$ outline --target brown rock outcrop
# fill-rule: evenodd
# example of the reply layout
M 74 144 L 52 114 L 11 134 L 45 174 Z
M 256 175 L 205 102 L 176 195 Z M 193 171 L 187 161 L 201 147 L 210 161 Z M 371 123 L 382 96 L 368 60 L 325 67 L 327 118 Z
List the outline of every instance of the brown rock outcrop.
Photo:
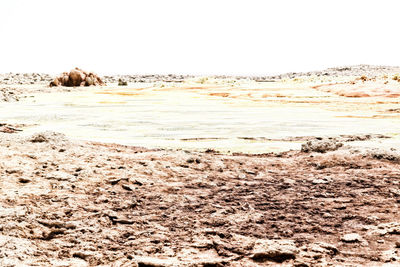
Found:
M 78 68 L 75 68 L 69 72 L 65 72 L 51 82 L 49 86 L 51 87 L 56 86 L 61 86 L 74 87 L 78 86 L 105 85 L 105 84 L 98 75 L 94 74 L 95 73 L 89 72 L 89 73 Z

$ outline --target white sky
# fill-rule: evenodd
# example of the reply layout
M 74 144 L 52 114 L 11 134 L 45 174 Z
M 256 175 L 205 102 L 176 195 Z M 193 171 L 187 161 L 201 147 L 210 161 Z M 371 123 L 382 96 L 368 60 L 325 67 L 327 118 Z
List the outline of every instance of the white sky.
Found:
M 355 64 L 400 65 L 400 1 L 396 0 L 331 0 L 241 0 L 144 0 L 140 1 L 126 0 L 0 0 L 0 72 L 40 72 L 57 73 L 69 70 L 76 66 L 102 74 L 111 73 L 179 73 L 202 74 L 269 74 L 282 72 L 315 70 L 327 67 Z

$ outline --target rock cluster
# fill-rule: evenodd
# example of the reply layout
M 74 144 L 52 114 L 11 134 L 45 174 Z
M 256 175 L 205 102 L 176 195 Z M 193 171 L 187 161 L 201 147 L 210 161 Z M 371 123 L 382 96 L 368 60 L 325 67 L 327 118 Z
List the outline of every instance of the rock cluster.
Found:
M 108 75 L 104 76 L 104 81 L 107 83 L 119 83 L 120 80 L 129 83 L 144 83 L 165 82 L 182 82 L 186 79 L 195 77 L 194 76 L 188 75 L 181 75 L 169 74 L 165 75 L 151 74 L 143 75 Z
M 0 84 L 10 85 L 14 85 L 19 84 L 19 85 L 38 84 L 44 84 L 49 82 L 53 79 L 52 78 L 49 74 L 39 73 L 7 73 L 3 74 L 0 74 Z
M 4 88 L 0 88 L 0 102 L 4 101 L 5 102 L 10 102 L 19 101 L 18 92 L 14 91 L 16 90 L 10 87 L 2 87 Z
M 355 66 L 350 66 L 330 68 L 321 71 L 301 72 L 293 72 L 275 75 L 265 75 L 257 76 L 253 75 L 249 76 L 216 75 L 211 77 L 218 79 L 251 80 L 258 82 L 269 82 L 284 79 L 302 78 L 314 76 L 321 77 L 364 76 L 370 78 L 376 77 L 384 75 L 400 73 L 400 67 L 361 65 L 357 65 Z M 128 83 L 143 83 L 166 82 L 183 82 L 184 80 L 197 77 L 196 75 L 164 74 L 166 75 L 156 74 L 145 74 L 141 75 L 108 75 L 103 77 L 103 81 L 106 83 L 118 83 L 120 78 Z M 48 83 L 54 80 L 50 74 L 36 73 L 6 73 L 4 74 L 0 74 L 0 84 L 14 85 L 19 84 L 23 85 Z M 62 77 L 58 77 L 58 83 L 63 84 L 64 75 L 69 73 L 63 73 Z
M 328 68 L 324 70 L 319 71 L 303 72 L 293 72 L 281 74 L 268 77 L 273 80 L 288 79 L 313 76 L 322 77 L 327 76 L 332 77 L 355 76 L 376 77 L 388 74 L 400 73 L 400 67 L 390 66 L 361 65 L 355 65 L 353 66 L 347 66 Z
M 105 85 L 105 84 L 99 76 L 91 72 L 89 72 L 89 73 L 78 68 L 75 68 L 69 72 L 65 72 L 58 77 L 53 80 L 50 84 L 50 87 L 55 86 L 65 86 L 69 87 L 84 86 L 101 85 Z
M 338 149 L 343 146 L 343 143 L 339 142 L 335 139 L 334 138 L 330 139 L 317 138 L 316 140 L 311 140 L 303 144 L 302 143 L 301 150 L 303 152 L 315 152 L 324 153 L 328 151 L 334 151 Z
M 104 81 L 107 83 L 117 83 L 121 80 L 131 83 L 145 83 L 166 82 L 183 82 L 186 80 L 191 79 L 202 76 L 190 75 L 168 74 L 164 75 L 156 74 L 147 74 L 145 75 L 108 75 L 104 76 Z M 270 76 L 242 76 L 220 75 L 213 75 L 209 78 L 221 79 L 240 80 L 251 80 L 259 82 L 268 82 L 273 81 Z

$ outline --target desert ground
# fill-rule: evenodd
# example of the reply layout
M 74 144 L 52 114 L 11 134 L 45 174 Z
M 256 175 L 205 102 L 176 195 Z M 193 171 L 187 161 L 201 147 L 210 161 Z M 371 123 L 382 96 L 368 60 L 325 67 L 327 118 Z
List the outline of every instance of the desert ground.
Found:
M 360 65 L 306 73 L 294 73 L 261 77 L 199 77 L 179 75 L 119 75 L 102 77 L 107 86 L 75 87 L 47 87 L 54 77 L 46 74 L 0 74 L 0 266 L 400 266 L 400 148 L 399 144 L 400 106 L 400 68 Z M 220 112 L 239 110 L 239 114 L 251 109 L 254 117 L 270 112 L 277 123 L 262 129 L 262 122 L 250 116 L 244 121 L 239 115 L 231 119 L 221 116 L 216 119 L 225 127 L 213 129 L 211 138 L 202 127 L 192 135 L 182 129 L 172 130 L 173 135 L 180 134 L 178 139 L 162 138 L 162 133 L 151 139 L 146 131 L 142 138 L 123 137 L 128 131 L 115 131 L 109 136 L 110 127 L 100 132 L 86 123 L 80 123 L 60 115 L 69 113 L 54 113 L 49 120 L 37 120 L 36 108 L 46 112 L 59 111 L 72 106 L 68 99 L 76 94 L 87 107 L 107 101 L 114 103 L 111 117 L 118 118 L 121 105 L 135 97 L 147 100 L 155 96 L 169 100 L 181 97 L 180 101 L 203 101 Z M 298 121 L 294 128 L 282 128 L 279 120 Z M 303 119 L 312 116 L 312 124 L 302 125 Z M 195 123 L 202 120 L 201 115 L 191 118 Z M 118 80 L 126 81 L 128 86 L 118 86 Z M 32 114 L 30 118 L 20 110 L 25 109 Z M 62 119 L 63 128 L 56 123 Z M 235 125 L 227 122 L 237 119 Z

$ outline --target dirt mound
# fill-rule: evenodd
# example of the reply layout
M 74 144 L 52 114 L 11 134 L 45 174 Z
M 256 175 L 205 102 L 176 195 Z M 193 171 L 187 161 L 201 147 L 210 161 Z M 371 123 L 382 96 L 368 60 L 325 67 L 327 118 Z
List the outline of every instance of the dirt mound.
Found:
M 49 86 L 51 87 L 54 86 L 64 86 L 71 87 L 80 86 L 105 85 L 105 84 L 99 76 L 91 72 L 89 72 L 89 73 L 78 68 L 75 68 L 69 72 L 65 72 L 51 82 Z

